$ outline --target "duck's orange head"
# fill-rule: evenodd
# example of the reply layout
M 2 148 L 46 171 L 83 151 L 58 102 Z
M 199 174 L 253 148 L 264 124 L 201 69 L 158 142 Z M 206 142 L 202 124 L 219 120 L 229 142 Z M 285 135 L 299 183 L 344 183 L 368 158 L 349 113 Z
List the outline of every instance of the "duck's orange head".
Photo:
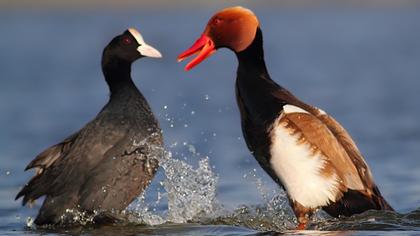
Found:
M 186 65 L 185 70 L 189 70 L 204 60 L 215 52 L 219 48 L 226 47 L 236 52 L 240 52 L 247 48 L 254 40 L 259 23 L 258 19 L 252 11 L 242 7 L 238 6 L 234 7 L 226 8 L 216 13 L 209 21 L 202 35 L 190 48 L 178 56 L 178 61 L 181 61 L 194 54 L 198 54 L 193 60 Z

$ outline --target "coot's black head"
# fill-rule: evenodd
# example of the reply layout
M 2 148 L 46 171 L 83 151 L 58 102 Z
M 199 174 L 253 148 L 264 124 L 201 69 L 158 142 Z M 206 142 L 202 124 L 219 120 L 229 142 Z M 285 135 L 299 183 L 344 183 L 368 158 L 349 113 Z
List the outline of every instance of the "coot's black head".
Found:
M 158 58 L 162 57 L 160 52 L 156 49 L 146 43 L 141 35 L 135 28 L 130 28 L 122 34 L 115 37 L 105 48 L 103 54 L 103 64 L 107 64 L 109 61 L 116 60 L 128 63 L 130 64 L 136 60 L 142 57 L 151 57 Z

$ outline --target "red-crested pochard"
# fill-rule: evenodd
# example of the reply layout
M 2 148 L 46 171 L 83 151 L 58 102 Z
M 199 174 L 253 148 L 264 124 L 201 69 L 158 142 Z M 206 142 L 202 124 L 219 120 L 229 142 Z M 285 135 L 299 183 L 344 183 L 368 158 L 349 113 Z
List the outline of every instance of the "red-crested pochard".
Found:
M 179 62 L 196 53 L 199 55 L 186 65 L 185 69 L 190 70 L 211 55 L 218 49 L 224 47 L 233 51 L 236 55 L 239 63 L 237 71 L 236 88 L 236 95 L 241 117 L 242 129 L 248 148 L 262 167 L 287 193 L 290 204 L 298 220 L 298 229 L 305 229 L 312 214 L 318 209 L 322 209 L 332 216 L 337 217 L 341 215 L 348 216 L 366 211 L 370 209 L 383 210 L 393 210 L 383 197 L 375 184 L 370 170 L 358 148 L 348 133 L 336 120 L 320 109 L 305 103 L 271 79 L 266 67 L 264 58 L 262 32 L 257 17 L 251 10 L 241 7 L 230 7 L 217 12 L 209 21 L 202 35 L 192 46 L 178 57 Z

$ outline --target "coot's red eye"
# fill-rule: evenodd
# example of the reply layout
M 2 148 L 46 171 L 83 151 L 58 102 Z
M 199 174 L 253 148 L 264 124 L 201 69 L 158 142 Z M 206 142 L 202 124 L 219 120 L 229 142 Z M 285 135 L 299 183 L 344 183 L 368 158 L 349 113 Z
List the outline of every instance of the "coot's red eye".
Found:
M 123 39 L 123 43 L 126 45 L 128 45 L 132 43 L 132 40 L 128 37 L 124 37 Z

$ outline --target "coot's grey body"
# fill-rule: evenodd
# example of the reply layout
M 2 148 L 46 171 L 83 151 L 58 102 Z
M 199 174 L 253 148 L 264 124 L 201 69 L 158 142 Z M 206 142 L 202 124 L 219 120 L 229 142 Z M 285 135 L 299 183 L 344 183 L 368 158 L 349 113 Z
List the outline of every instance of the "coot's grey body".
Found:
M 37 173 L 19 193 L 16 198 L 23 196 L 23 205 L 45 195 L 45 200 L 35 221 L 37 225 L 68 223 L 65 213 L 67 209 L 81 211 L 90 214 L 95 212 L 114 213 L 125 209 L 148 185 L 152 179 L 158 167 L 158 157 L 163 154 L 163 140 L 159 126 L 146 100 L 134 84 L 130 75 L 132 62 L 143 56 L 161 57 L 158 51 L 145 44 L 139 33 L 135 29 L 130 29 L 113 39 L 105 49 L 102 60 L 103 71 L 111 92 L 110 99 L 94 120 L 85 125 L 81 130 L 41 153 L 28 165 L 27 169 L 37 168 Z M 142 53 L 140 47 L 147 47 L 148 52 Z

